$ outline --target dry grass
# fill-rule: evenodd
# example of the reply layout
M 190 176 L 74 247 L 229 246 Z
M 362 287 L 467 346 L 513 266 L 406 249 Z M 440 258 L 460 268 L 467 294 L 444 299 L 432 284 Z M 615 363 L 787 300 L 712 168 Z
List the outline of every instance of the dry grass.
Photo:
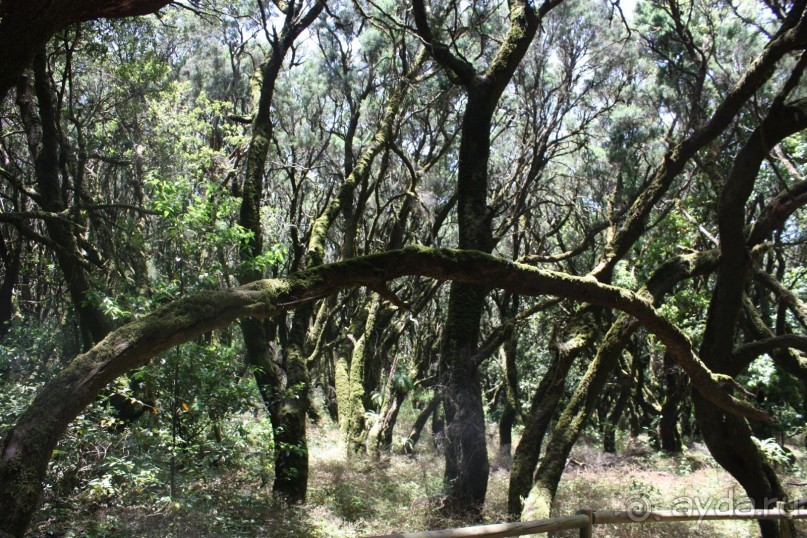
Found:
M 270 536 L 274 538 L 347 537 L 470 525 L 469 521 L 449 521 L 435 515 L 442 487 L 443 458 L 433 450 L 429 436 L 422 438 L 418 454 L 411 457 L 396 455 L 375 461 L 355 457 L 349 460 L 338 432 L 333 426 L 314 427 L 310 433 L 311 467 L 309 503 L 303 506 L 279 506 L 272 501 L 270 488 L 262 487 L 255 469 L 237 467 L 212 471 L 209 476 L 180 483 L 181 499 L 159 504 L 134 496 L 122 506 L 87 506 L 75 501 L 49 513 L 37 524 L 37 535 L 60 536 L 133 536 L 156 537 L 179 536 Z M 724 508 L 729 500 L 739 504 L 744 498 L 738 483 L 716 466 L 703 447 L 696 445 L 679 457 L 668 457 L 649 450 L 639 441 L 624 447 L 619 455 L 606 454 L 584 442 L 574 451 L 557 496 L 556 514 L 572 514 L 581 508 L 625 510 L 631 499 L 640 498 L 659 509 L 670 508 L 677 498 L 697 499 L 705 508 Z M 703 522 L 698 524 L 676 523 L 596 527 L 595 537 L 736 537 L 756 535 L 754 522 Z M 508 471 L 494 462 L 483 523 L 505 521 Z M 496 455 L 496 447 L 491 444 L 490 455 Z
M 645 441 L 640 439 L 630 443 L 617 455 L 604 453 L 583 442 L 572 454 L 557 495 L 555 509 L 558 514 L 572 514 L 581 508 L 623 510 L 638 502 L 653 509 L 668 509 L 685 506 L 703 509 L 746 509 L 751 506 L 741 486 L 729 474 L 717 466 L 704 446 L 696 444 L 688 448 L 683 454 L 672 457 L 649 450 Z M 594 536 L 621 538 L 656 537 L 698 537 L 733 538 L 759 535 L 756 521 L 730 521 L 718 522 L 704 521 L 695 523 L 643 523 L 627 525 L 607 525 L 595 527 Z M 803 523 L 798 524 L 799 529 L 807 529 Z M 794 490 L 791 495 L 798 496 L 799 492 Z

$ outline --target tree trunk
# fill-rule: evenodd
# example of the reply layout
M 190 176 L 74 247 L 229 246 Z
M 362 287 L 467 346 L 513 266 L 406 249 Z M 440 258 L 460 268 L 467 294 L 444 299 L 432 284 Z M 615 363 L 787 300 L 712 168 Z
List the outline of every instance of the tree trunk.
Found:
M 664 360 L 665 398 L 659 423 L 658 432 L 661 449 L 669 453 L 680 453 L 683 449 L 683 441 L 679 425 L 681 409 L 681 404 L 686 394 L 688 385 L 685 378 L 669 356 L 665 353 Z
M 268 410 L 273 432 L 275 451 L 275 475 L 273 490 L 291 502 L 304 502 L 307 490 L 308 462 L 306 431 L 306 416 L 309 404 L 309 379 L 303 348 L 313 305 L 308 304 L 294 312 L 288 343 L 281 351 L 280 364 L 274 363 L 274 357 L 269 354 L 268 331 L 264 322 L 257 320 L 246 320 L 241 324 L 246 350 L 246 360 L 255 370 L 255 378 Z M 252 123 L 252 136 L 248 150 L 239 220 L 239 224 L 253 233 L 248 242 L 241 248 L 240 284 L 250 283 L 263 278 L 262 271 L 251 262 L 263 254 L 263 242 L 261 216 L 263 181 L 269 148 L 273 135 L 272 105 L 275 87 L 285 56 L 300 33 L 313 23 L 324 8 L 324 4 L 318 2 L 305 12 L 301 1 L 293 1 L 286 4 L 281 35 L 275 34 L 269 58 L 260 66 L 261 84 L 256 113 Z
M 519 404 L 518 383 L 518 377 L 516 364 L 518 337 L 517 329 L 513 328 L 504 348 L 505 368 L 505 401 L 499 424 L 499 456 L 502 466 L 509 470 L 512 465 L 512 429 L 518 415 Z
M 17 89 L 17 102 L 25 129 L 31 156 L 35 163 L 37 188 L 41 192 L 36 202 L 43 210 L 53 213 L 65 212 L 68 208 L 66 200 L 62 197 L 63 189 L 59 167 L 59 139 L 57 111 L 54 106 L 53 91 L 47 71 L 47 60 L 44 47 L 35 56 L 33 64 L 33 82 L 26 76 L 20 78 Z M 88 350 L 107 335 L 113 326 L 93 298 L 93 291 L 88 270 L 82 263 L 84 259 L 71 225 L 61 219 L 46 219 L 45 224 L 60 269 L 64 276 L 73 306 L 77 312 L 84 351 Z M 33 104 L 35 93 L 37 105 Z
M 447 508 L 454 513 L 478 512 L 484 502 L 487 488 L 489 465 L 487 453 L 481 381 L 475 359 L 481 319 L 486 292 L 483 288 L 461 284 L 452 284 L 449 299 L 448 316 L 444 332 L 442 355 L 444 373 L 442 377 L 442 396 L 445 414 L 446 427 L 445 472 L 444 477 L 448 495 Z
M 695 410 L 700 430 L 711 454 L 719 464 L 738 480 L 757 509 L 769 509 L 775 507 L 777 501 L 784 501 L 787 497 L 773 469 L 767 462 L 752 439 L 752 432 L 747 420 L 723 413 L 698 395 L 694 394 Z M 779 538 L 779 525 L 776 521 L 758 520 L 763 538 Z
M 575 443 L 590 417 L 611 374 L 618 364 L 625 347 L 640 324 L 636 318 L 620 315 L 606 334 L 595 358 L 589 365 L 583 378 L 576 388 L 561 416 L 549 442 L 540 467 L 535 474 L 535 483 L 527 486 L 526 492 L 517 497 L 513 494 L 513 479 L 511 474 L 510 496 L 508 500 L 508 508 L 513 516 L 529 519 L 549 518 L 552 503 L 567 459 Z M 638 292 L 644 297 L 658 301 L 680 281 L 711 270 L 716 266 L 717 258 L 715 251 L 696 254 L 679 256 L 665 263 L 655 271 L 644 289 Z M 520 501 L 526 496 L 523 512 Z
M 745 285 L 750 274 L 751 257 L 746 245 L 745 222 L 746 203 L 751 193 L 762 162 L 772 145 L 807 126 L 807 114 L 803 108 L 803 101 L 796 106 L 785 105 L 784 100 L 800 79 L 805 63 L 803 56 L 765 117 L 738 153 L 721 192 L 718 209 L 718 222 L 721 256 L 714 289 L 709 307 L 706 327 L 701 348 L 701 355 L 706 365 L 718 372 L 736 376 L 740 371 L 732 353 L 735 333 Z M 774 471 L 753 441 L 751 428 L 746 420 L 727 415 L 706 401 L 699 395 L 695 395 L 695 410 L 700 430 L 711 453 L 720 464 L 739 481 L 757 508 L 766 508 L 767 504 L 786 499 L 786 495 Z M 778 522 L 759 520 L 763 538 L 778 537 Z
M 596 332 L 594 328 L 593 309 L 589 306 L 576 313 L 568 330 L 571 337 L 564 343 L 555 345 L 553 359 L 533 396 L 529 413 L 525 418 L 524 430 L 514 455 L 508 491 L 508 512 L 514 517 L 520 516 L 524 507 L 524 500 L 530 493 L 544 438 L 555 413 L 558 403 L 563 395 L 568 374 L 575 359 L 592 341 Z
M 0 256 L 3 262 L 3 279 L 0 285 L 0 341 L 1 343 L 9 330 L 14 312 L 14 304 L 13 299 L 14 293 L 14 289 L 17 283 L 22 265 L 22 258 L 23 246 L 21 242 L 17 247 L 12 247 L 10 243 L 4 237 L 0 239 Z
M 612 372 L 617 366 L 624 347 L 633 331 L 635 321 L 625 316 L 620 316 L 606 335 L 597 355 L 589 366 L 557 423 L 546 449 L 546 453 L 535 475 L 535 482 L 529 484 L 527 492 L 519 498 L 514 498 L 512 477 L 508 509 L 524 520 L 549 517 L 553 500 L 568 456 L 587 420 L 599 399 L 600 395 Z
M 337 363 L 337 376 L 336 380 L 337 404 L 339 415 L 339 423 L 346 441 L 349 454 L 365 452 L 365 389 L 364 385 L 367 354 L 367 342 L 375 330 L 376 321 L 381 302 L 379 295 L 374 293 L 367 308 L 367 315 L 361 335 L 355 342 L 349 364 L 345 359 L 340 359 Z
M 790 16 L 783 24 L 783 28 L 772 39 L 763 52 L 706 123 L 697 129 L 685 140 L 670 150 L 645 191 L 636 199 L 627 213 L 627 218 L 614 235 L 606 250 L 606 254 L 591 274 L 599 280 L 608 280 L 617 262 L 624 257 L 642 233 L 652 209 L 687 162 L 701 148 L 710 142 L 724 130 L 743 104 L 770 77 L 777 62 L 803 39 L 803 27 L 807 22 L 801 16 Z M 558 456 L 545 459 L 541 466 L 553 471 L 546 477 L 539 471 L 537 480 L 526 501 L 523 517 L 534 518 L 548 513 L 563 469 L 563 447 L 559 447 Z M 512 473 L 508 503 L 511 513 L 519 506 L 521 497 L 512 490 L 519 490 L 519 483 L 514 486 Z M 570 450 L 577 435 L 570 431 L 567 440 L 565 450 Z M 750 244 L 759 242 L 758 232 L 752 230 Z M 722 344 L 729 354 L 732 346 L 730 341 Z M 803 116 L 797 112 L 789 118 L 797 121 Z M 799 5 L 793 15 L 798 15 L 805 7 Z M 526 482 L 526 472 L 519 479 L 522 484 Z M 743 230 L 743 225 L 734 223 L 736 230 Z M 749 167 L 752 175 L 756 175 L 757 168 Z M 519 461 L 518 454 L 514 463 L 514 472 Z M 741 267 L 742 263 L 735 262 L 732 267 Z M 770 229 L 766 222 L 761 226 Z M 772 144 L 772 137 L 768 137 L 768 142 Z
M 604 425 L 603 438 L 603 450 L 607 453 L 615 454 L 617 452 L 616 441 L 616 433 L 620 419 L 621 419 L 633 389 L 632 382 L 632 376 L 625 377 L 625 375 L 618 376 L 619 390 L 618 396 L 610 412 L 606 418 Z
M 445 416 L 444 407 L 442 399 L 442 394 L 438 398 L 438 404 L 432 415 L 431 429 L 433 446 L 438 451 L 443 452 L 446 444 L 445 425 Z
M 409 454 L 414 453 L 415 448 L 420 438 L 422 432 L 428 420 L 435 412 L 441 404 L 439 395 L 435 395 L 424 408 L 420 411 L 406 440 L 403 449 L 404 453 Z
M 378 459 L 382 453 L 389 453 L 392 448 L 393 432 L 395 423 L 403 401 L 405 394 L 395 391 L 383 405 L 376 423 L 372 426 L 367 435 L 367 450 L 374 458 Z
M 557 4 L 546 2 L 538 10 L 526 1 L 518 0 L 508 3 L 510 24 L 507 34 L 484 72 L 478 72 L 467 60 L 454 55 L 449 47 L 435 39 L 423 0 L 414 0 L 413 14 L 418 33 L 428 46 L 432 55 L 464 88 L 467 98 L 463 119 L 458 160 L 457 189 L 457 207 L 459 248 L 491 252 L 494 246 L 491 227 L 492 213 L 487 206 L 491 121 L 500 98 L 522 60 L 539 27 L 541 18 Z M 478 512 L 485 500 L 489 470 L 480 378 L 475 358 L 486 293 L 484 288 L 454 282 L 450 288 L 448 313 L 442 348 L 443 396 L 446 421 L 445 483 L 448 489 L 447 510 L 454 513 Z
M 415 383 L 426 378 L 428 369 L 434 354 L 431 345 L 424 346 L 426 350 L 418 344 L 415 354 L 415 365 L 409 373 L 409 379 L 414 381 L 411 386 L 395 386 L 394 381 L 398 366 L 399 354 L 396 354 L 390 366 L 388 378 L 385 385 L 382 405 L 377 420 L 368 434 L 368 451 L 377 456 L 382 452 L 390 452 L 392 448 L 393 431 L 402 405 Z M 416 430 L 414 429 L 404 445 L 404 452 L 407 453 L 410 440 L 413 448 L 418 439 L 411 439 Z M 421 420 L 420 415 L 416 421 L 417 433 L 415 434 L 418 438 L 428 415 L 422 418 L 423 422 L 417 428 L 417 421 Z M 400 324 L 395 329 L 396 339 L 400 336 L 406 324 Z
M 306 498 L 309 463 L 307 447 L 306 420 L 309 404 L 309 391 L 310 381 L 305 355 L 301 346 L 295 344 L 304 340 L 308 327 L 309 316 L 313 308 L 313 303 L 309 303 L 308 308 L 298 309 L 293 317 L 292 327 L 289 336 L 289 343 L 285 351 L 284 370 L 286 374 L 285 394 L 277 414 L 278 427 L 273 428 L 275 447 L 275 477 L 273 485 L 273 491 L 291 502 L 304 502 Z

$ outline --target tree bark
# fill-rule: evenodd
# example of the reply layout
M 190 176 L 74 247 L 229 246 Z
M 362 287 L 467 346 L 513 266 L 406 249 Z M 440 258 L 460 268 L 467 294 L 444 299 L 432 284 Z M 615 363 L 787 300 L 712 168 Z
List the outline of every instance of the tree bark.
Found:
M 503 466 L 509 470 L 512 465 L 512 430 L 517 418 L 520 414 L 519 409 L 518 374 L 516 365 L 518 342 L 518 333 L 516 328 L 512 327 L 504 347 L 505 395 L 505 401 L 499 424 L 499 457 Z M 518 300 L 514 298 L 514 310 L 517 310 Z
M 376 319 L 381 305 L 379 294 L 374 294 L 367 308 L 367 314 L 362 333 L 356 341 L 349 363 L 342 358 L 339 362 L 337 368 L 337 404 L 339 415 L 339 423 L 347 443 L 348 454 L 365 452 L 365 408 L 364 401 L 365 397 L 364 376 L 366 365 L 368 341 L 375 330 Z M 343 363 L 340 368 L 339 363 Z
M 275 448 L 275 474 L 273 490 L 291 502 L 303 502 L 307 493 L 308 464 L 306 430 L 306 416 L 308 409 L 309 378 L 303 347 L 312 306 L 307 305 L 295 312 L 287 344 L 281 348 L 280 365 L 275 360 L 274 353 L 269 343 L 270 329 L 263 320 L 245 319 L 241 324 L 246 350 L 246 361 L 252 368 L 271 421 Z M 248 150 L 239 219 L 239 224 L 253 234 L 241 250 L 240 284 L 247 284 L 263 278 L 262 269 L 254 261 L 263 254 L 263 243 L 261 213 L 264 176 L 269 147 L 273 137 L 272 105 L 276 84 L 285 57 L 300 34 L 316 20 L 324 8 L 324 2 L 317 1 L 309 10 L 303 10 L 303 1 L 291 1 L 284 6 L 282 30 L 272 39 L 270 56 L 260 67 L 261 84 L 256 113 L 252 123 L 252 135 Z
M 8 243 L 5 238 L 0 238 L 0 257 L 3 263 L 3 279 L 0 285 L 0 341 L 1 343 L 9 330 L 14 312 L 14 305 L 13 301 L 14 289 L 17 284 L 22 265 L 22 256 L 23 248 L 22 243 L 14 248 L 9 240 Z
M 554 416 L 557 406 L 565 391 L 566 379 L 574 361 L 584 349 L 591 344 L 596 333 L 594 329 L 593 308 L 585 305 L 575 315 L 566 332 L 572 336 L 563 343 L 558 343 L 554 346 L 554 353 L 549 367 L 533 396 L 529 413 L 525 418 L 524 431 L 514 454 L 513 465 L 511 472 L 508 493 L 508 510 L 512 517 L 520 517 L 524 508 L 524 502 L 534 484 L 534 477 L 545 435 Z

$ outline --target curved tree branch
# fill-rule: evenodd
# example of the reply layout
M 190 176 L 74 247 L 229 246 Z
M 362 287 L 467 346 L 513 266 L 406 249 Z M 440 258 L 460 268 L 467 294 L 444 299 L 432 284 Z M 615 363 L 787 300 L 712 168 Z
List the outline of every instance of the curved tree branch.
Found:
M 749 363 L 758 356 L 768 353 L 778 349 L 786 348 L 797 349 L 803 352 L 807 353 L 807 336 L 791 334 L 786 334 L 771 337 L 751 342 L 738 346 L 733 353 L 734 357 L 745 363 Z M 803 363 L 806 361 L 800 360 L 799 363 Z
M 423 0 L 413 0 L 412 5 L 414 18 L 418 34 L 428 48 L 433 58 L 437 62 L 456 76 L 463 85 L 469 88 L 475 83 L 478 77 L 477 73 L 473 66 L 468 61 L 461 57 L 454 54 L 447 45 L 437 40 L 431 29 Z
M 780 301 L 784 302 L 794 315 L 803 328 L 807 329 L 807 304 L 772 275 L 758 267 L 752 268 L 754 279 L 775 294 Z

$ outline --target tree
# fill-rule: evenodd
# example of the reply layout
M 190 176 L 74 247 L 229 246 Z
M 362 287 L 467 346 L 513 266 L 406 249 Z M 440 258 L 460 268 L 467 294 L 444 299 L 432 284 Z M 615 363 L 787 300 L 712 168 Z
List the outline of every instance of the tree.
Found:
M 772 73 L 772 67 L 787 51 L 800 48 L 801 31 L 798 16 L 791 13 L 791 17 L 783 21 L 783 28 L 774 36 L 758 60 L 718 106 L 710 119 L 702 126 L 694 129 L 691 135 L 665 156 L 665 162 L 655 170 L 655 179 L 638 195 L 628 213 L 626 219 L 612 239 L 611 244 L 605 251 L 605 255 L 593 272 L 594 276 L 608 275 L 613 269 L 618 259 L 627 253 L 628 248 L 639 236 L 645 225 L 650 210 L 680 171 L 687 160 L 693 157 L 698 148 L 702 147 L 728 126 L 731 116 L 739 112 L 743 96 L 750 97 L 750 88 L 760 87 Z M 536 480 L 526 500 L 523 515 L 530 518 L 548 514 L 566 457 L 585 420 L 586 411 L 580 411 L 575 428 L 564 427 L 559 431 L 558 440 L 566 446 L 544 459 Z M 579 397 L 584 399 L 588 389 L 593 395 L 603 388 L 608 372 L 615 367 L 618 353 L 614 353 L 601 374 L 597 389 L 587 386 L 588 378 L 579 387 Z M 510 507 L 518 506 L 520 489 L 511 487 Z M 565 416 L 569 422 L 576 412 L 574 407 L 584 404 L 581 399 L 578 403 L 571 403 Z M 751 498 L 761 498 L 749 482 L 745 482 Z M 623 329 L 614 326 L 609 333 L 612 339 L 617 337 Z M 781 490 L 777 493 L 767 490 L 766 495 L 770 498 L 781 495 Z M 739 472 L 735 476 L 742 482 L 748 478 Z M 597 368 L 593 362 L 589 372 L 593 376 Z M 769 532 L 763 523 L 763 532 Z
M 491 123 L 499 100 L 525 54 L 545 15 L 560 2 L 546 1 L 537 9 L 525 1 L 509 3 L 509 28 L 488 66 L 482 70 L 477 69 L 462 56 L 457 54 L 434 33 L 424 3 L 420 0 L 414 0 L 413 7 L 418 33 L 428 46 L 432 56 L 466 92 L 467 98 L 463 119 L 457 170 L 458 248 L 491 252 L 494 246 L 491 227 L 493 215 L 487 205 Z M 445 481 L 449 486 L 449 508 L 459 513 L 479 510 L 486 495 L 489 467 L 485 438 L 485 428 L 479 374 L 475 359 L 482 313 L 487 291 L 483 288 L 454 283 L 451 289 L 441 355 L 447 439 Z
M 248 362 L 254 369 L 256 378 L 272 421 L 276 449 L 274 490 L 285 495 L 291 502 L 304 501 L 306 493 L 308 470 L 305 423 L 308 383 L 308 374 L 302 347 L 309 311 L 305 308 L 296 314 L 289 342 L 285 347 L 282 362 L 283 376 L 271 357 L 267 327 L 261 320 L 247 319 L 242 322 Z M 255 115 L 252 121 L 252 136 L 247 153 L 245 176 L 241 191 L 240 225 L 252 234 L 241 253 L 242 265 L 239 280 L 243 285 L 260 279 L 263 273 L 261 265 L 258 261 L 263 254 L 263 236 L 261 218 L 261 205 L 267 154 L 273 136 L 271 110 L 276 83 L 286 56 L 300 34 L 313 23 L 325 7 L 324 2 L 318 1 L 309 7 L 303 2 L 276 2 L 283 19 L 282 29 L 270 31 L 267 25 L 268 15 L 260 4 L 263 28 L 271 47 L 271 54 L 260 68 L 260 91 Z

